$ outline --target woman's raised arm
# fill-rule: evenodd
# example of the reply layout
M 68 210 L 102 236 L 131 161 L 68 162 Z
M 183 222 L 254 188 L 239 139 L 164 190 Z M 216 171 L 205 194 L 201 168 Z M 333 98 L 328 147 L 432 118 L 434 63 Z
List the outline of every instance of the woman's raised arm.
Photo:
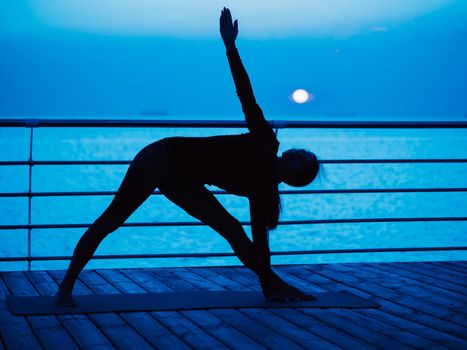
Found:
M 257 103 L 254 95 L 250 80 L 241 60 L 237 49 L 235 43 L 236 38 L 238 34 L 238 20 L 233 21 L 229 9 L 224 8 L 221 13 L 220 20 L 220 32 L 226 48 L 228 60 L 236 88 L 236 91 L 241 103 L 242 109 L 244 113 L 248 128 L 250 132 L 260 134 L 265 134 L 269 136 L 275 136 L 273 130 L 267 122 L 261 109 Z

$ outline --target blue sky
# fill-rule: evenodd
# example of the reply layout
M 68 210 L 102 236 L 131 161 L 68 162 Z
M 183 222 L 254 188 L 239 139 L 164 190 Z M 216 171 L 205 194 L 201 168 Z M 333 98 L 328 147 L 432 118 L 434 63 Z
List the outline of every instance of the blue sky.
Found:
M 221 1 L 89 0 L 2 0 L 0 7 L 0 117 L 121 117 L 138 116 L 143 111 L 164 111 L 168 113 L 164 118 L 202 117 L 241 118 L 241 113 L 218 31 L 218 16 L 222 6 L 229 6 L 239 23 L 238 47 L 253 84 L 258 101 L 270 118 L 330 118 L 352 114 L 358 117 L 391 118 L 464 118 L 467 113 L 467 48 L 464 41 L 467 36 L 467 2 L 459 0 L 357 0 L 351 1 L 337 0 L 319 1 L 307 0 L 271 1 Z M 308 103 L 300 105 L 290 99 L 291 92 L 299 88 L 307 89 L 315 98 Z

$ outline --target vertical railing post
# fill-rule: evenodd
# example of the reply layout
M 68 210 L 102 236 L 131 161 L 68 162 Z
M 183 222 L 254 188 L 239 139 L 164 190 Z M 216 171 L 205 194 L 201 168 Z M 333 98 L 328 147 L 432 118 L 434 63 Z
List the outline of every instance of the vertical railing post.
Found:
M 31 224 L 32 220 L 31 219 L 32 194 L 32 177 L 33 155 L 33 131 L 34 127 L 38 125 L 38 121 L 33 119 L 29 119 L 31 120 L 27 120 L 27 126 L 30 130 L 29 151 L 28 166 L 29 168 L 28 185 L 28 233 L 27 237 L 28 243 L 27 253 L 28 265 L 28 271 L 32 270 L 31 269 L 31 256 L 32 258 L 31 249 L 31 233 L 32 235 Z
M 279 129 L 285 127 L 285 121 L 281 120 L 273 120 L 271 125 L 274 130 L 276 137 L 277 137 Z

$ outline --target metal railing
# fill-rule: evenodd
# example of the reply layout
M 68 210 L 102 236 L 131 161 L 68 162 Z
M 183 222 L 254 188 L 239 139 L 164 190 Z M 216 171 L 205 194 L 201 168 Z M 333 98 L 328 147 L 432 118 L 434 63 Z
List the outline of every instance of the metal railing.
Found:
M 85 228 L 91 225 L 87 223 L 55 224 L 32 224 L 31 219 L 31 206 L 33 197 L 81 196 L 114 195 L 114 191 L 33 192 L 32 188 L 33 166 L 64 165 L 127 165 L 132 161 L 59 161 L 53 160 L 39 161 L 33 159 L 34 129 L 41 127 L 136 127 L 167 128 L 171 127 L 184 128 L 246 128 L 246 123 L 242 121 L 180 120 L 144 120 L 72 119 L 0 119 L 0 127 L 29 127 L 29 157 L 27 161 L 0 161 L 0 166 L 28 166 L 28 192 L 1 192 L 0 197 L 28 197 L 27 224 L 17 225 L 0 225 L 0 230 L 14 230 L 27 229 L 27 256 L 0 257 L 0 262 L 15 262 L 26 261 L 30 270 L 32 261 L 67 260 L 72 256 L 34 256 L 31 251 L 31 239 L 32 229 Z M 467 122 L 458 121 L 438 122 L 398 122 L 382 121 L 378 122 L 362 121 L 345 122 L 335 121 L 272 121 L 271 125 L 277 134 L 279 129 L 292 128 L 369 128 L 373 129 L 410 128 L 420 129 L 433 128 L 467 128 Z M 349 253 L 402 252 L 443 251 L 466 251 L 467 246 L 435 246 L 431 247 L 398 247 L 376 248 L 279 251 L 271 252 L 271 255 L 324 254 Z M 279 221 L 279 225 L 328 224 L 347 223 L 415 222 L 450 221 L 467 221 L 467 217 L 401 217 L 397 218 L 368 218 Z M 333 194 L 378 193 L 453 192 L 466 192 L 467 188 L 437 188 L 407 188 L 308 190 L 282 190 L 280 194 Z M 319 160 L 324 164 L 373 164 L 396 163 L 467 163 L 467 158 L 435 158 L 431 159 L 329 159 Z M 160 258 L 204 257 L 222 257 L 235 256 L 235 253 L 171 253 L 169 254 L 130 254 L 96 255 L 94 259 Z M 122 227 L 185 226 L 204 226 L 204 223 L 197 222 L 176 221 L 178 222 L 140 222 L 124 223 Z M 211 193 L 223 195 L 228 193 L 220 190 Z M 160 191 L 154 191 L 153 195 L 160 195 Z M 251 222 L 242 222 L 244 226 Z

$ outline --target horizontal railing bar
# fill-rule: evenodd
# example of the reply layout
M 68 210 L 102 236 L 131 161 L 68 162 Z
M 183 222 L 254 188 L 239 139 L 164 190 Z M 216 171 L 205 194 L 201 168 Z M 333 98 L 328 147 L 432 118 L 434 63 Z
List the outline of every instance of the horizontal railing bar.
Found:
M 380 193 L 401 193 L 450 192 L 467 192 L 467 188 L 461 187 L 457 188 L 400 188 L 378 189 L 340 189 L 334 190 L 330 189 L 320 190 L 282 190 L 278 192 L 281 194 L 287 195 L 294 194 L 355 194 Z M 0 193 L 0 197 L 55 197 L 62 196 L 66 197 L 85 196 L 100 196 L 115 195 L 117 191 L 71 191 L 67 192 L 62 192 L 8 192 Z M 211 193 L 217 195 L 232 195 L 229 192 L 221 190 L 212 190 Z M 162 194 L 159 190 L 152 192 L 152 195 L 160 195 Z
M 446 221 L 467 221 L 467 217 L 410 217 L 406 218 L 368 218 L 346 219 L 332 219 L 310 220 L 296 220 L 280 221 L 277 225 L 293 225 L 316 224 L 329 224 L 352 223 L 367 223 L 390 222 L 423 222 Z M 84 223 L 82 224 L 48 224 L 0 225 L 0 230 L 36 229 L 47 229 L 70 228 L 86 228 L 92 225 Z M 204 223 L 198 221 L 194 222 L 182 222 L 145 222 L 125 223 L 120 226 L 123 227 L 156 227 L 179 226 L 185 227 L 188 226 L 208 226 Z M 250 221 L 241 222 L 242 225 L 251 225 Z
M 327 164 L 361 164 L 384 163 L 463 163 L 467 162 L 467 158 L 434 158 L 432 159 L 338 159 L 334 160 L 332 159 L 328 160 L 324 159 L 325 160 L 319 160 L 320 163 Z
M 439 251 L 463 251 L 467 250 L 467 246 L 447 246 L 443 247 L 414 247 L 408 248 L 404 247 L 386 248 L 366 248 L 344 249 L 332 249 L 310 250 L 280 251 L 272 251 L 270 255 L 277 256 L 293 255 L 324 254 L 360 253 L 373 253 L 396 252 L 416 252 Z M 195 258 L 218 257 L 235 257 L 235 253 L 166 253 L 162 254 L 124 254 L 102 255 L 97 255 L 93 256 L 93 259 L 107 260 L 112 259 L 137 259 L 160 258 Z M 0 262 L 31 261 L 45 261 L 70 260 L 72 256 L 33 256 L 29 258 L 25 256 L 23 257 L 0 257 Z
M 326 159 L 320 159 L 319 162 L 323 164 L 374 164 L 397 163 L 467 163 L 467 158 L 433 158 L 431 159 Z M 67 165 L 127 165 L 131 163 L 131 160 L 87 160 L 65 161 L 44 160 L 46 161 L 0 161 L 0 166 L 31 166 Z
M 100 160 L 92 161 L 94 160 L 72 161 L 57 161 L 50 160 L 46 161 L 0 161 L 0 166 L 18 166 L 41 165 L 127 165 L 131 163 L 131 160 L 112 160 L 108 161 L 104 160 Z
M 50 119 L 29 118 L 25 119 L 0 119 L 0 127 L 166 127 L 208 128 L 206 127 L 219 128 L 227 128 L 225 127 L 237 128 L 246 127 L 246 122 L 243 120 L 160 120 L 114 119 Z M 467 122 L 461 121 L 301 121 L 273 120 L 269 122 L 273 128 L 467 128 Z

